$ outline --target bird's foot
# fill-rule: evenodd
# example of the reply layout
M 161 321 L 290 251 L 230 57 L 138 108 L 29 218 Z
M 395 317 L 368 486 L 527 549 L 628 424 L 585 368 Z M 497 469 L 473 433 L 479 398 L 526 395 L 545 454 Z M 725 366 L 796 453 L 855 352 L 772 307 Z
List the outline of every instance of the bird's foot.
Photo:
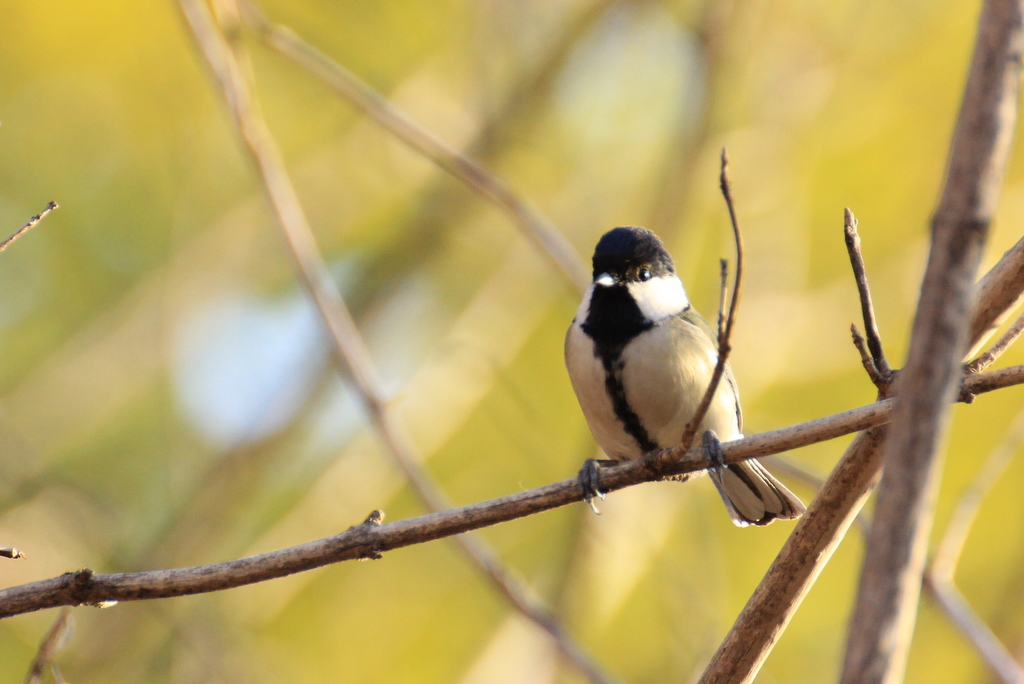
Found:
M 721 443 L 714 431 L 710 430 L 706 430 L 703 435 L 702 442 L 702 449 L 711 464 L 711 469 L 720 472 L 726 468 Z
M 586 459 L 578 474 L 578 480 L 583 496 L 584 501 L 590 506 L 594 513 L 599 515 L 600 511 L 595 503 L 595 499 L 599 499 L 603 501 L 606 494 L 599 489 L 600 469 L 604 466 L 614 465 L 617 462 L 612 460 L 590 459 Z

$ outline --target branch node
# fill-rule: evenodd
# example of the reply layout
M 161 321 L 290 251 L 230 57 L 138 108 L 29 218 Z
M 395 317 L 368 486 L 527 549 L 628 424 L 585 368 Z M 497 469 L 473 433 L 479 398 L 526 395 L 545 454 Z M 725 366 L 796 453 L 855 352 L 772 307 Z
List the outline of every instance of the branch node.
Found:
M 366 526 L 375 527 L 381 525 L 385 517 L 384 511 L 379 509 L 374 509 L 367 517 L 361 525 Z

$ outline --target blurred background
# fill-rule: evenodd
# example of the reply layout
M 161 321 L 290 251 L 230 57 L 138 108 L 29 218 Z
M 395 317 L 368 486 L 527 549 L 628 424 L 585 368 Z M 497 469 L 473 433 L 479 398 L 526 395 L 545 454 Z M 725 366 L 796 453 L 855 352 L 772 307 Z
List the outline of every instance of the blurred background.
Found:
M 21 547 L 29 558 L 0 563 L 0 583 L 11 586 L 87 566 L 100 573 L 219 562 L 337 533 L 381 507 L 392 521 L 423 512 L 371 432 L 351 390 L 334 372 L 317 318 L 299 287 L 257 180 L 173 2 L 0 0 L 0 231 L 6 236 L 55 199 L 62 207 L 0 257 L 0 545 Z M 663 236 L 697 307 L 712 319 L 718 300 L 718 258 L 733 257 L 727 215 L 717 189 L 718 150 L 728 147 L 748 266 L 732 359 L 743 395 L 747 433 L 777 428 L 869 402 L 875 397 L 847 331 L 861 317 L 842 238 L 842 208 L 856 212 L 888 357 L 901 365 L 926 252 L 928 219 L 936 198 L 973 39 L 979 2 L 580 0 L 508 2 L 267 0 L 260 6 L 378 89 L 443 138 L 486 163 L 553 220 L 584 258 L 613 225 L 645 225 Z M 432 472 L 455 503 L 467 504 L 568 478 L 596 451 L 562 367 L 562 340 L 579 297 L 503 213 L 402 145 L 313 78 L 248 36 L 261 104 L 283 151 L 323 251 L 361 324 L 392 399 Z M 219 594 L 74 611 L 78 628 L 57 662 L 71 682 L 576 682 L 579 675 L 558 661 L 546 637 L 516 615 L 452 546 L 443 540 Z M 793 526 L 737 529 L 706 480 L 644 485 L 610 495 L 599 518 L 581 504 L 488 529 L 482 535 L 557 611 L 567 627 L 612 674 L 628 682 L 694 681 Z M 1017 459 L 985 500 L 957 576 L 966 596 L 1012 652 L 1024 657 L 1024 462 Z M 860 563 L 862 536 L 853 528 L 759 675 L 761 682 L 823 682 L 835 678 Z M 1012 387 L 956 409 L 938 509 L 936 539 L 961 493 L 1021 409 L 1024 390 Z M 991 676 L 966 641 L 925 597 L 909 663 L 910 682 L 985 682 Z M 0 670 L 21 677 L 56 611 L 0 621 Z M 1024 171 L 1020 152 L 1013 159 L 984 264 L 989 266 L 1022 234 Z M 811 472 L 828 473 L 848 438 L 798 450 L 789 457 Z M 783 476 L 807 502 L 814 486 Z M 1020 346 L 1000 363 L 1024 362 Z

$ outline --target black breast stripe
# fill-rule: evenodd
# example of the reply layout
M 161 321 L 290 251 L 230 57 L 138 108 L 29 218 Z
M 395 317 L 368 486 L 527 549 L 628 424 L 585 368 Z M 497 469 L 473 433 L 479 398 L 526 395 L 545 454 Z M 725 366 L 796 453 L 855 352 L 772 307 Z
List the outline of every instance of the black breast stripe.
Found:
M 643 453 L 659 448 L 657 444 L 653 441 L 627 399 L 623 382 L 623 365 L 622 354 L 627 344 L 638 335 L 654 327 L 653 323 L 645 319 L 635 302 L 623 286 L 597 288 L 594 292 L 586 321 L 581 326 L 584 332 L 593 340 L 595 356 L 601 361 L 605 374 L 605 387 L 617 418 L 623 425 L 626 432 L 633 438 Z
M 616 416 L 623 425 L 627 433 L 634 438 L 642 452 L 646 453 L 658 448 L 657 444 L 652 440 L 637 415 L 627 401 L 622 377 L 623 363 L 621 359 L 621 351 L 609 354 L 604 354 L 598 349 L 597 354 L 601 361 L 605 370 L 605 387 L 613 406 Z

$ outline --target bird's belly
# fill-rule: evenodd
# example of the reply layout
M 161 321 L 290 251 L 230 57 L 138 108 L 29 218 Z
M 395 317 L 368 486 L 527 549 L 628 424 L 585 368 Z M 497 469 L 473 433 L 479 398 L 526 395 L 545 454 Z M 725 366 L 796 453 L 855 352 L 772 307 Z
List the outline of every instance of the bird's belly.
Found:
M 691 334 L 687 327 L 672 332 L 657 328 L 641 334 L 627 348 L 624 362 L 623 383 L 627 400 L 638 416 L 653 441 L 661 448 L 678 446 L 687 423 L 692 418 L 711 379 L 718 355 L 703 335 Z M 729 386 L 727 377 L 723 376 L 718 389 L 697 434 L 713 429 L 723 442 L 739 436 L 739 424 L 734 387 Z
M 618 417 L 608 394 L 605 369 L 601 359 L 595 354 L 593 341 L 575 324 L 569 331 L 566 341 L 566 361 L 571 383 L 589 427 L 595 439 L 608 458 L 616 460 L 629 460 L 644 455 L 635 438 L 626 431 L 623 423 Z

